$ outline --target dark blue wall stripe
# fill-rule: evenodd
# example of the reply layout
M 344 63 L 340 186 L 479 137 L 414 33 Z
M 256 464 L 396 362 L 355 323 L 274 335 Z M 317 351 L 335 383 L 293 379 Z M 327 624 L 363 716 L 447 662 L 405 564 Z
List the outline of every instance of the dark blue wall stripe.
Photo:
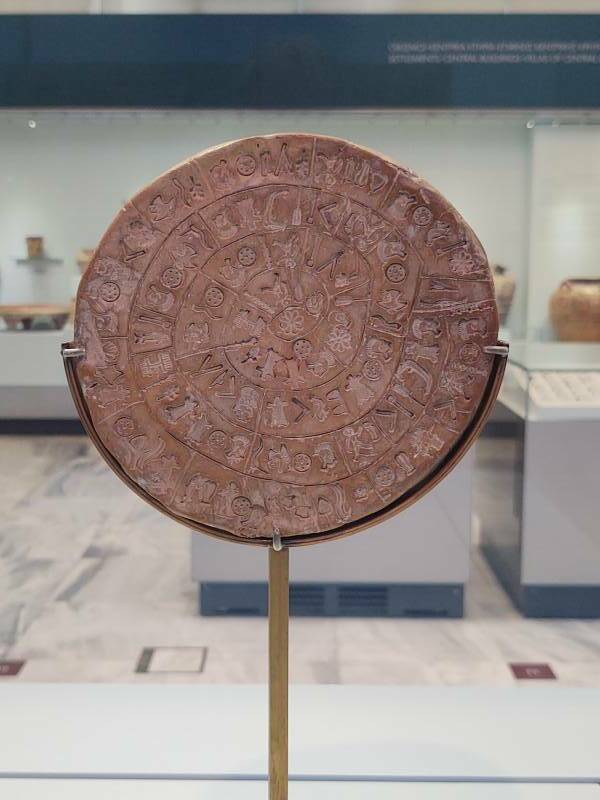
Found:
M 388 45 L 391 41 L 500 42 L 600 42 L 600 15 L 80 15 L 0 16 L 0 107 L 324 108 L 382 107 L 501 108 L 591 108 L 600 106 L 600 51 L 597 63 L 442 64 L 416 65 L 387 63 Z

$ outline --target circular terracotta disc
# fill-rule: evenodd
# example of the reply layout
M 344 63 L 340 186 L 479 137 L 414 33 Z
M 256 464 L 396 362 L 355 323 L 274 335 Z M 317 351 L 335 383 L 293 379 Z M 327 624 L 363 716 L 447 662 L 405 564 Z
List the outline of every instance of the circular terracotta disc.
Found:
M 293 544 L 294 537 L 339 535 L 382 517 L 417 485 L 423 488 L 464 435 L 481 405 L 494 360 L 483 348 L 497 343 L 498 322 L 490 271 L 481 244 L 454 208 L 435 190 L 411 172 L 374 153 L 338 139 L 292 134 L 240 140 L 202 153 L 156 179 L 121 210 L 103 238 L 81 282 L 76 309 L 76 346 L 86 349 L 75 370 L 96 436 L 122 473 L 161 509 L 201 530 L 240 540 L 268 541 L 276 529 Z

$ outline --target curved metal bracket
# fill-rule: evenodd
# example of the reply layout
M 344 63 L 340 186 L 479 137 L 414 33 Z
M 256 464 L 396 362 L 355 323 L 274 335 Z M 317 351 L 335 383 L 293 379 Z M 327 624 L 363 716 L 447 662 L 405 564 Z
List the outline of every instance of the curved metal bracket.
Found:
M 76 358 L 85 356 L 85 348 L 80 347 L 68 346 L 63 344 L 61 348 L 61 354 L 63 359 L 72 358 Z
M 508 357 L 509 352 L 509 348 L 508 344 L 503 343 L 499 343 L 496 345 L 489 345 L 484 347 L 483 349 L 486 354 L 499 355 L 504 357 Z

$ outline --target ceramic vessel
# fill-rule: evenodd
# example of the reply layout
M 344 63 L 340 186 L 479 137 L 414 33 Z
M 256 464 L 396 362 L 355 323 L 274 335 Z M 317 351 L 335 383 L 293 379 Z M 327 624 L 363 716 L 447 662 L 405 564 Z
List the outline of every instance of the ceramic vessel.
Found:
M 44 241 L 42 236 L 26 236 L 26 243 L 28 258 L 39 258 L 43 257 L 44 251 Z
M 95 250 L 87 248 L 81 248 L 77 254 L 76 258 L 77 264 L 79 268 L 81 274 L 84 274 L 90 262 Z
M 562 341 L 596 342 L 600 340 L 600 278 L 569 278 L 561 283 L 551 297 L 549 305 L 550 318 L 558 338 Z
M 499 264 L 492 266 L 492 273 L 498 309 L 500 326 L 505 324 L 507 318 L 513 301 L 516 285 L 516 279 L 513 273 L 507 268 Z
M 30 331 L 36 321 L 44 321 L 52 329 L 59 330 L 63 328 L 69 316 L 69 305 L 54 305 L 46 304 L 20 305 L 0 305 L 0 316 L 4 321 L 9 331 Z

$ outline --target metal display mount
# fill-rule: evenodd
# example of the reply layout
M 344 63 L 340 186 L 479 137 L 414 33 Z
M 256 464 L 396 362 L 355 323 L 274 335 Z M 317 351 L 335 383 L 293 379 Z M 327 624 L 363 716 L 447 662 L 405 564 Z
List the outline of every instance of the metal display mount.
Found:
M 269 800 L 288 800 L 289 766 L 289 715 L 288 711 L 289 681 L 289 546 L 311 543 L 310 536 L 299 541 L 297 537 L 285 542 L 277 529 L 272 535 L 268 553 L 268 604 L 269 698 L 268 762 Z M 439 466 L 434 482 L 440 481 L 465 453 L 487 419 L 505 370 L 509 349 L 507 343 L 499 341 L 496 345 L 485 347 L 485 353 L 495 356 L 485 394 L 477 414 L 462 439 Z M 105 449 L 94 430 L 72 363 L 85 355 L 85 350 L 72 344 L 63 344 L 61 351 L 69 386 L 87 433 L 105 458 L 115 461 Z M 117 465 L 114 469 L 125 482 L 147 501 L 155 506 L 155 501 L 139 489 Z M 415 486 L 416 497 L 402 503 L 402 508 L 417 499 L 421 494 Z M 395 507 L 389 514 L 395 513 Z

